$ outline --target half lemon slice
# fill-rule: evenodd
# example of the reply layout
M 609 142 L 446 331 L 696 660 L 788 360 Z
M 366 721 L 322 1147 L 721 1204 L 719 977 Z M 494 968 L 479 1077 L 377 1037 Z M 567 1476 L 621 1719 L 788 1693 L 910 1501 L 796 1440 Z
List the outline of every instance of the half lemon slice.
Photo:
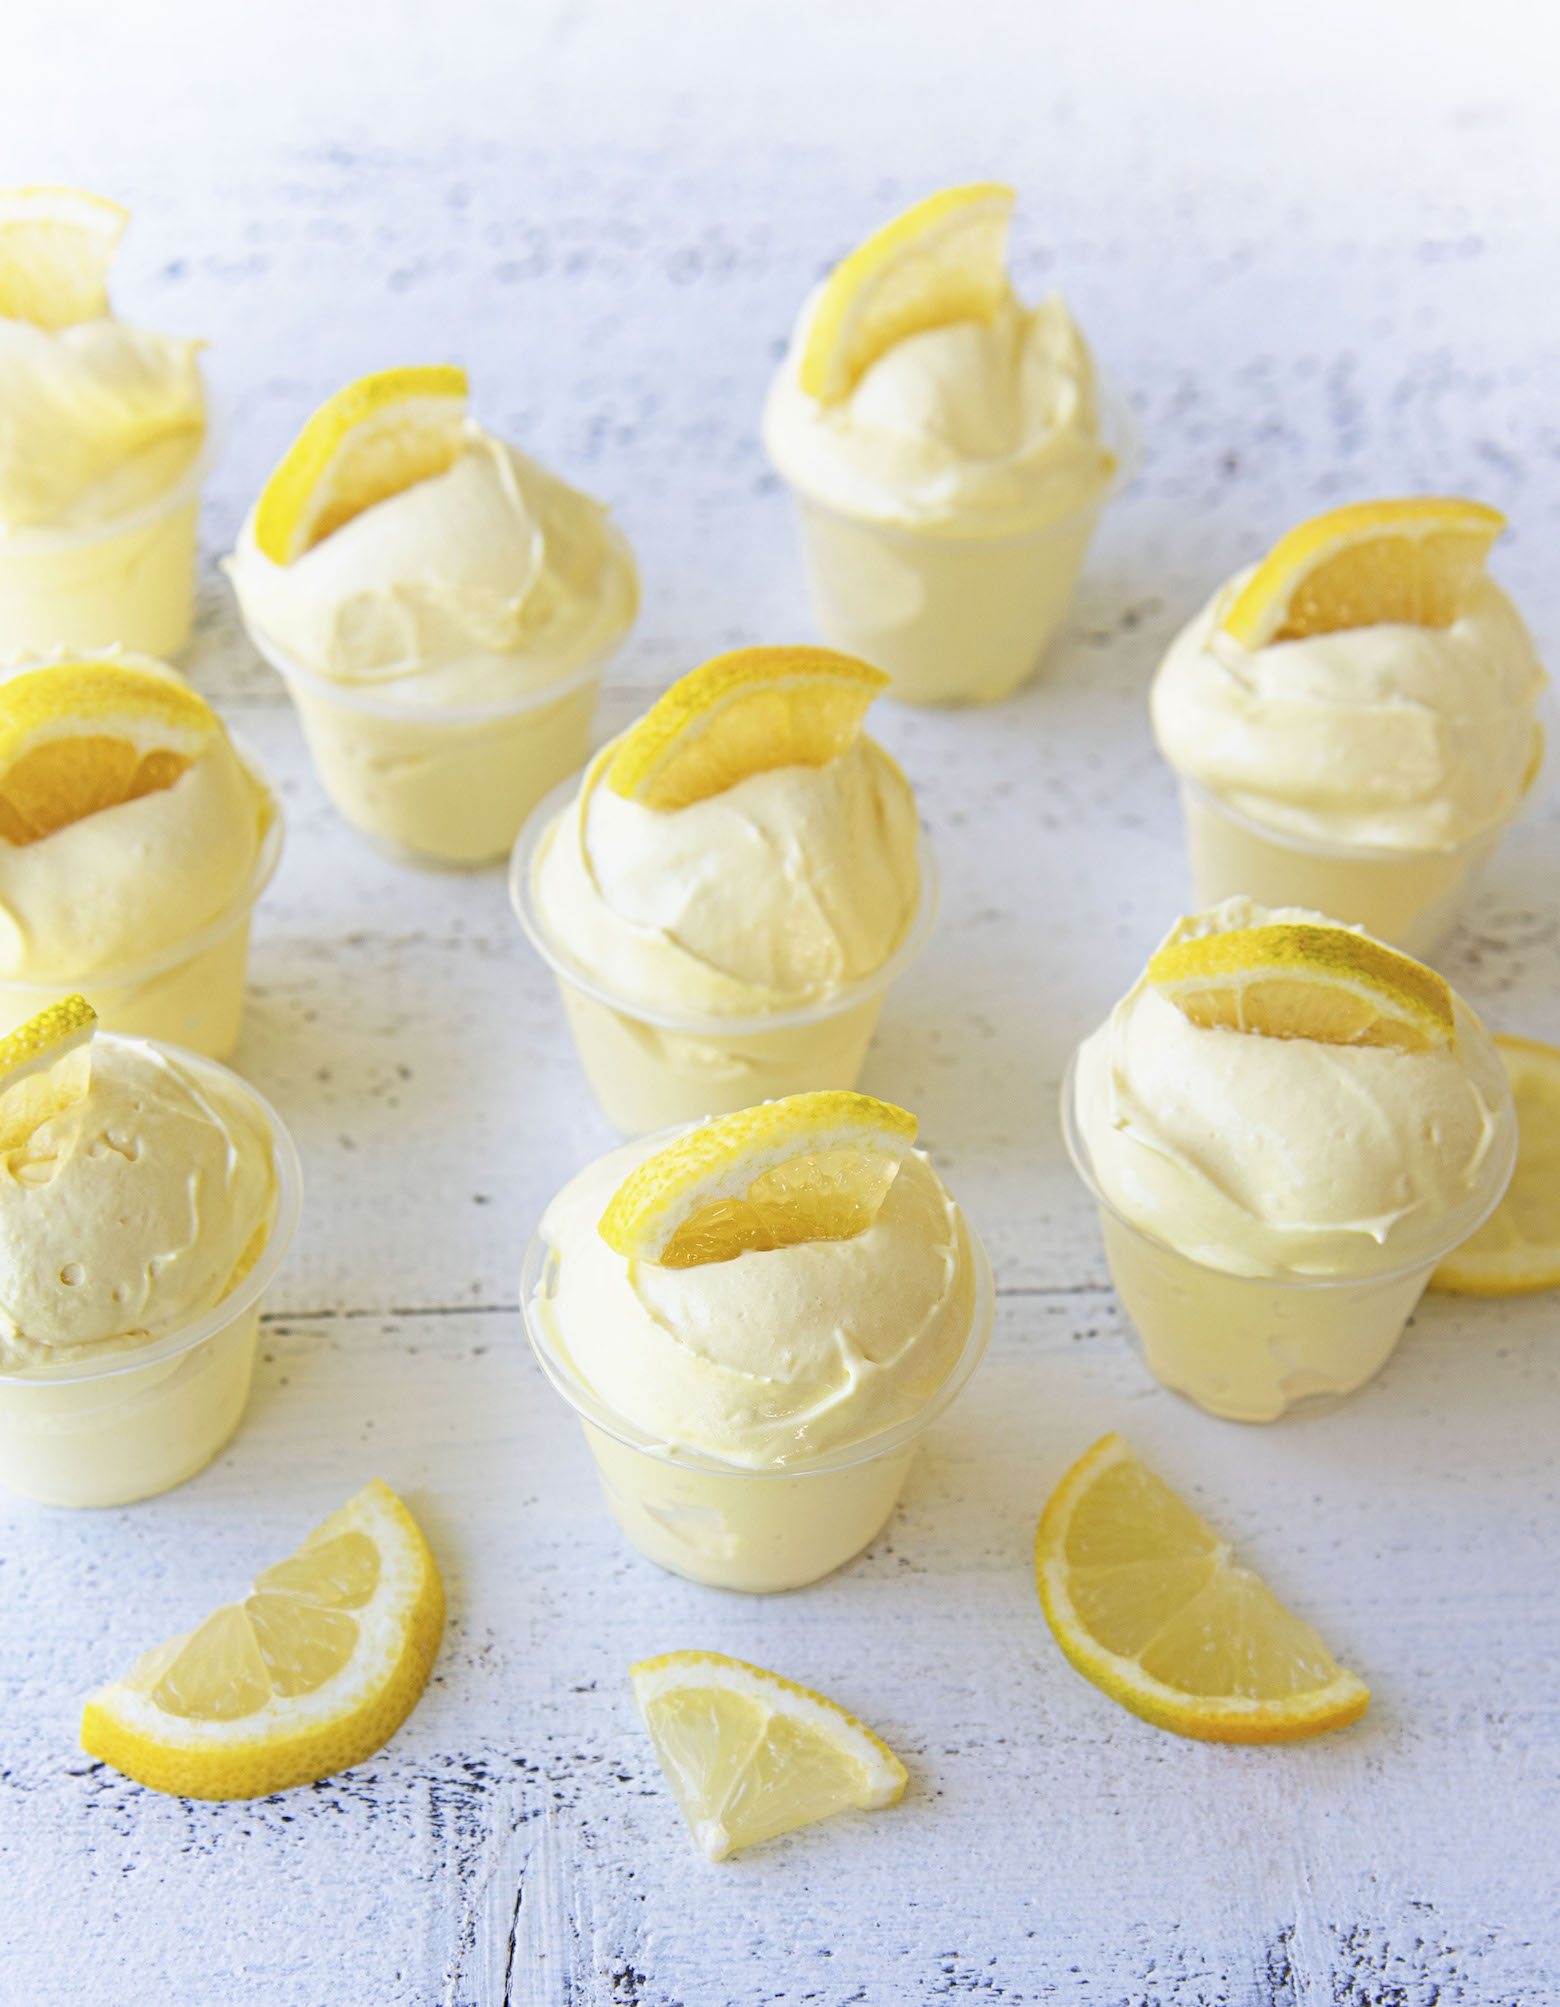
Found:
M 1460 498 L 1410 498 L 1348 505 L 1305 522 L 1280 540 L 1232 602 L 1220 625 L 1245 648 L 1388 621 L 1445 628 L 1466 612 L 1483 574 L 1489 550 L 1505 526 L 1505 518 L 1493 508 Z
M 1043 1611 L 1060 1648 L 1078 1671 L 1128 1710 L 1159 1727 L 1197 1739 L 1251 1743 L 1302 1740 L 1355 1721 L 1367 1710 L 1370 1692 L 1357 1677 L 1341 1669 L 1317 1633 L 1283 1606 L 1259 1578 L 1233 1562 L 1228 1544 L 1171 1489 L 1136 1459 L 1118 1434 L 1100 1439 L 1068 1472 L 1043 1511 L 1036 1542 L 1037 1581 Z
M 654 810 L 672 811 L 719 794 L 749 776 L 787 765 L 823 765 L 847 752 L 859 737 L 866 711 L 890 680 L 884 673 L 852 657 L 816 647 L 778 646 L 745 649 L 713 659 L 675 682 L 619 742 L 605 774 L 606 784 L 617 794 Z
M 1560 1047 L 1498 1034 L 1494 1040 L 1512 1085 L 1519 1132 L 1517 1163 L 1508 1192 L 1489 1220 L 1435 1269 L 1430 1287 L 1454 1293 L 1488 1295 L 1529 1293 L 1560 1287 Z
M 373 505 L 448 470 L 463 448 L 468 385 L 463 369 L 442 365 L 394 369 L 362 378 L 337 393 L 313 414 L 268 480 L 255 509 L 255 540 L 262 553 L 278 565 L 287 565 Z
M 104 316 L 108 313 L 107 275 L 129 214 L 115 203 L 73 188 L 41 186 L 0 190 L 0 317 L 30 322 L 50 332 Z
M 90 1083 L 90 1043 L 97 1026 L 97 1014 L 83 996 L 75 993 L 44 1009 L 0 1041 L 0 1152 L 9 1151 L 31 1136 L 41 1123 L 84 1097 Z
M 1010 187 L 992 182 L 951 187 L 921 201 L 871 237 L 836 266 L 817 300 L 799 364 L 800 388 L 824 404 L 837 403 L 850 393 L 873 362 L 908 336 L 964 320 L 991 321 L 1008 296 L 1007 237 L 1016 195 Z
M 321 1525 L 291 1557 L 259 1575 L 245 1601 L 221 1606 L 192 1633 L 176 1637 L 142 1657 L 124 1679 L 104 1687 L 86 1702 L 80 1739 L 86 1752 L 154 1790 L 195 1798 L 232 1799 L 264 1795 L 310 1782 L 362 1762 L 384 1744 L 410 1713 L 425 1687 L 442 1634 L 446 1600 L 437 1565 L 415 1520 L 388 1486 L 376 1479 Z
M 602 1237 L 617 1254 L 671 1268 L 689 1267 L 805 1242 L 850 1239 L 870 1228 L 918 1131 L 915 1117 L 892 1104 L 838 1089 L 792 1096 L 727 1115 L 682 1136 L 639 1165 L 616 1191 L 598 1226 Z
M 879 1809 L 898 1803 L 908 1779 L 903 1764 L 865 1725 L 823 1696 L 763 1669 L 717 1653 L 684 1651 L 642 1661 L 630 1670 L 635 1697 L 674 1797 L 698 1845 L 710 1860 L 720 1861 L 736 1850 L 849 1809 Z
M 1455 1009 L 1451 989 L 1437 973 L 1368 937 L 1345 928 L 1298 923 L 1279 923 L 1180 940 L 1160 949 L 1149 961 L 1145 979 L 1196 1025 L 1277 1037 L 1418 1052 L 1450 1043 L 1455 1033 Z

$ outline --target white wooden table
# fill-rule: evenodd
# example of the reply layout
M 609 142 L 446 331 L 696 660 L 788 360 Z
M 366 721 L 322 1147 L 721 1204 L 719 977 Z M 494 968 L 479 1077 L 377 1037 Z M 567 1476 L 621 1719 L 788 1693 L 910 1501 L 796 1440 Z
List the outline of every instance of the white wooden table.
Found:
M 258 920 L 241 1066 L 287 1114 L 309 1177 L 305 1224 L 271 1297 L 252 1411 L 228 1453 L 182 1491 L 128 1510 L 78 1515 L 0 1503 L 0 2004 L 11 2007 L 424 2007 L 1095 2002 L 1150 2007 L 1546 2003 L 1560 1992 L 1556 1518 L 1560 1301 L 1427 1302 L 1382 1379 L 1332 1417 L 1263 1431 L 1216 1423 L 1151 1384 L 1133 1357 L 1053 1115 L 1059 1071 L 1186 897 L 1172 791 L 1148 738 L 1143 691 L 1162 646 L 1206 589 L 1299 517 L 1340 498 L 1426 487 L 1482 494 L 1513 517 L 1498 563 L 1554 660 L 1560 636 L 1556 35 L 1546 8 L 1313 0 L 1302 10 L 1048 0 L 351 4 L 271 0 L 261 9 L 65 0 L 7 19 L 0 73 L 0 182 L 66 179 L 116 194 L 137 212 L 116 294 L 127 315 L 208 336 L 231 433 L 206 516 L 209 548 L 226 549 L 258 480 L 314 401 L 369 367 L 450 357 L 469 365 L 481 416 L 614 503 L 643 560 L 645 613 L 611 680 L 603 731 L 716 649 L 808 632 L 788 512 L 755 439 L 759 398 L 804 287 L 864 230 L 938 183 L 999 172 L 1022 189 L 1016 266 L 1029 289 L 1060 283 L 1141 417 L 1145 471 L 1111 519 L 1046 680 L 992 714 L 877 716 L 915 782 L 944 864 L 946 913 L 928 954 L 893 993 L 863 1084 L 916 1108 L 934 1156 L 990 1245 L 1002 1298 L 992 1355 L 932 1440 L 891 1530 L 847 1573 L 787 1598 L 751 1601 L 674 1581 L 624 1549 L 597 1498 L 582 1441 L 526 1358 L 514 1297 L 521 1244 L 550 1192 L 610 1140 L 575 1067 L 551 984 L 510 921 L 500 872 L 426 876 L 385 863 L 328 811 L 279 684 L 253 660 L 212 570 L 192 672 L 282 779 L 289 846 Z M 451 1624 L 428 1696 L 380 1758 L 313 1789 L 226 1807 L 154 1797 L 77 1750 L 81 1694 L 230 1593 L 376 1472 L 407 1494 L 444 1564 Z M 1028 1556 L 1038 1506 L 1073 1456 L 1115 1426 L 1206 1509 L 1375 1689 L 1364 1723 L 1312 1746 L 1245 1751 L 1184 1744 L 1124 1715 L 1067 1669 L 1039 1617 Z M 813 1829 L 712 1869 L 684 1836 L 629 1700 L 629 1662 L 686 1644 L 736 1652 L 821 1687 L 880 1729 L 912 1769 L 901 1809 Z M 1548 810 L 1509 841 L 1446 967 L 1496 1027 L 1560 1039 L 1560 817 Z

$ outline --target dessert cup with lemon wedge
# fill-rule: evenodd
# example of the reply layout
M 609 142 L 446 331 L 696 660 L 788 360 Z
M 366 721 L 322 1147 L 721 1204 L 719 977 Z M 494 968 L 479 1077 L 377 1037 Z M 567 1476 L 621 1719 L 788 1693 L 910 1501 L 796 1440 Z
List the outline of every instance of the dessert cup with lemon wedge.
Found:
M 1456 921 L 1505 830 L 1534 793 L 1543 743 L 1537 712 L 1546 680 L 1519 614 L 1483 568 L 1503 521 L 1495 511 L 1454 497 L 1356 504 L 1301 525 L 1257 567 L 1225 585 L 1174 642 L 1156 676 L 1151 703 L 1158 746 L 1179 777 L 1196 899 L 1205 908 L 1235 894 L 1332 913 L 1415 955 L 1430 954 Z
M 601 506 L 469 419 L 464 371 L 440 367 L 388 371 L 348 386 L 315 414 L 270 478 L 227 564 L 252 641 L 289 685 L 321 784 L 345 818 L 389 850 L 419 861 L 471 867 L 506 855 L 531 808 L 584 760 L 601 676 L 637 612 L 637 574 L 629 548 Z
M 1510 1183 L 1517 1145 L 1512 1095 L 1493 1042 L 1473 1012 L 1431 969 L 1323 916 L 1233 901 L 1177 924 L 1136 985 L 1075 1055 L 1062 1089 L 1063 1131 L 1076 1168 L 1097 1203 L 1113 1282 L 1156 1378 L 1218 1416 L 1264 1422 L 1356 1391 L 1384 1365 L 1437 1264 L 1488 1218 Z
M 755 648 L 718 658 L 678 681 L 636 725 L 600 753 L 578 781 L 538 808 L 515 848 L 510 890 L 523 928 L 555 972 L 583 1068 L 609 1121 L 628 1135 L 812 1089 L 854 1086 L 889 985 L 922 947 L 936 916 L 936 876 L 909 785 L 893 760 L 861 730 L 864 714 L 886 679 L 869 665 L 816 648 Z
M 0 1032 L 11 1030 L 69 989 L 83 990 L 107 1029 L 168 1040 L 219 1058 L 233 1049 L 241 1024 L 251 912 L 279 859 L 283 828 L 279 801 L 251 755 L 238 751 L 215 712 L 165 665 L 144 657 L 117 655 L 21 666 L 0 681 Z
M 1000 701 L 1032 675 L 1067 611 L 1101 509 L 1125 477 L 1133 449 L 1126 409 L 1101 384 L 1083 338 L 1058 295 L 1027 309 L 1012 291 L 1005 256 L 1014 191 L 991 183 L 947 189 L 912 208 L 843 260 L 805 307 L 765 408 L 767 453 L 796 496 L 815 615 L 824 640 L 887 671 L 893 697 L 920 705 Z
M 199 489 L 211 461 L 207 402 L 194 341 L 166 337 L 122 323 L 110 314 L 106 286 L 109 265 L 127 219 L 118 205 L 66 188 L 0 190 L 0 658 L 120 645 L 159 657 L 181 650 L 191 628 Z
M 914 1150 L 915 1118 L 869 1097 L 838 1092 L 800 1095 L 616 1150 L 579 1173 L 553 1200 L 527 1250 L 520 1289 L 528 1335 L 545 1374 L 580 1417 L 608 1506 L 631 1544 L 657 1564 L 704 1584 L 759 1593 L 798 1587 L 831 1572 L 868 1546 L 891 1514 L 922 1436 L 964 1386 L 989 1342 L 995 1299 L 984 1251 L 927 1159 Z
M 97 1032 L 90 1006 L 78 996 L 58 1004 L 0 1043 L 0 1142 L 7 1166 L 0 1203 L 0 1483 L 45 1504 L 74 1507 L 117 1505 L 167 1490 L 203 1469 L 236 1431 L 248 1397 L 262 1296 L 277 1270 L 298 1222 L 302 1181 L 295 1149 L 274 1110 L 235 1074 L 186 1050 Z

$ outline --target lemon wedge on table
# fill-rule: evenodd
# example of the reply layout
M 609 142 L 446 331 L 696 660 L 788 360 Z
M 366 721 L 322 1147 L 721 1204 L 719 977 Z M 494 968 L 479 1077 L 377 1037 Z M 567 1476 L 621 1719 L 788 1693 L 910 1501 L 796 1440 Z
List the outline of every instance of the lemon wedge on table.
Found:
M 1454 1293 L 1488 1295 L 1520 1294 L 1560 1288 L 1560 1047 L 1498 1034 L 1494 1039 L 1512 1085 L 1519 1135 L 1516 1169 L 1506 1195 L 1490 1219 L 1435 1270 L 1430 1287 Z
M 98 1022 L 96 1012 L 82 995 L 72 994 L 41 1011 L 0 1041 L 0 1152 L 8 1151 L 27 1139 L 46 1120 L 84 1096 L 90 1082 L 90 1043 Z
M 128 220 L 127 211 L 107 200 L 72 188 L 43 186 L 0 190 L 0 317 L 31 322 L 52 332 L 108 313 L 106 284 L 109 266 Z
M 1159 950 L 1148 963 L 1148 983 L 1197 1025 L 1272 1036 L 1418 1052 L 1449 1043 L 1455 1032 L 1455 1009 L 1451 989 L 1439 975 L 1404 955 L 1350 929 L 1302 923 L 1278 923 L 1179 940 Z
M 857 741 L 868 706 L 889 683 L 886 674 L 855 658 L 817 647 L 779 646 L 744 649 L 711 660 L 674 683 L 619 741 L 606 773 L 606 785 L 621 796 L 658 811 L 671 811 L 719 794 L 748 776 L 787 765 L 822 765 L 848 751 Z
M 1341 1668 L 1313 1628 L 1287 1610 L 1258 1577 L 1233 1562 L 1228 1544 L 1169 1487 L 1137 1460 L 1119 1434 L 1103 1436 L 1067 1473 L 1046 1506 L 1037 1533 L 1036 1566 L 1041 1606 L 1057 1642 L 1075 1669 L 1124 1707 L 1158 1727 L 1196 1739 L 1249 1743 L 1291 1741 L 1318 1735 L 1358 1719 L 1368 1707 L 1369 1689 Z
M 898 1803 L 907 1782 L 905 1768 L 884 1743 L 853 1716 L 817 1693 L 748 1663 L 713 1652 L 681 1651 L 642 1661 L 630 1670 L 634 1694 L 677 1804 L 702 1852 L 714 1862 L 733 1852 L 847 1809 L 879 1809 Z
M 1489 550 L 1505 526 L 1505 517 L 1481 503 L 1455 498 L 1416 498 L 1351 504 L 1305 522 L 1281 539 L 1234 599 L 1221 623 L 1223 630 L 1246 648 L 1384 622 L 1447 627 L 1465 612 L 1482 577 Z
M 359 379 L 334 395 L 312 415 L 268 480 L 256 506 L 255 539 L 261 552 L 279 566 L 289 564 L 368 508 L 424 480 L 447 471 L 463 448 L 468 385 L 463 369 L 444 365 L 393 369 Z
M 724 1116 L 678 1138 L 639 1165 L 616 1191 L 598 1225 L 602 1238 L 620 1255 L 674 1269 L 728 1260 L 742 1253 L 814 1241 L 850 1239 L 871 1226 L 917 1132 L 916 1118 L 900 1108 L 858 1093 L 835 1089 L 792 1096 Z
M 415 1520 L 390 1488 L 376 1479 L 318 1527 L 292 1556 L 259 1575 L 245 1601 L 221 1606 L 192 1633 L 174 1638 L 143 1657 L 124 1679 L 102 1688 L 86 1702 L 80 1739 L 86 1752 L 152 1789 L 189 1797 L 224 1800 L 260 1796 L 310 1782 L 362 1762 L 384 1744 L 410 1713 L 426 1685 L 442 1634 L 446 1600 L 437 1565 Z
M 835 267 L 818 298 L 800 360 L 799 380 L 802 390 L 827 405 L 847 396 L 874 361 L 908 336 L 964 320 L 991 321 L 1008 295 L 1006 241 L 1016 194 L 1004 184 L 981 183 L 951 187 L 921 201 L 868 239 Z

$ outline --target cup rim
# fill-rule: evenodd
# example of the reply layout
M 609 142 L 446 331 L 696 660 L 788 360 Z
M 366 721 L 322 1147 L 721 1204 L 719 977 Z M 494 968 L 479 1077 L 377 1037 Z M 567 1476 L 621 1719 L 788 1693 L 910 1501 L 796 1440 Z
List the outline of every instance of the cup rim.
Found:
M 917 823 L 919 895 L 916 911 L 898 947 L 874 972 L 856 982 L 808 1004 L 771 1012 L 742 1014 L 678 1013 L 626 999 L 597 980 L 549 935 L 534 898 L 534 867 L 542 847 L 592 764 L 588 764 L 546 794 L 523 824 L 511 853 L 508 881 L 511 905 L 528 940 L 557 978 L 613 1012 L 662 1029 L 700 1037 L 736 1038 L 801 1027 L 839 1015 L 882 994 L 920 954 L 935 928 L 940 906 L 941 875 L 927 831 Z
M 917 1413 L 885 1431 L 816 1456 L 778 1466 L 758 1468 L 737 1464 L 670 1444 L 619 1416 L 577 1376 L 557 1348 L 535 1306 L 542 1287 L 557 1267 L 557 1253 L 542 1236 L 540 1224 L 533 1230 L 523 1256 L 519 1290 L 522 1321 L 533 1354 L 547 1380 L 581 1420 L 618 1443 L 674 1467 L 713 1476 L 770 1481 L 831 1474 L 889 1455 L 916 1440 L 942 1415 L 967 1384 L 987 1350 L 995 1326 L 996 1286 L 987 1250 L 961 1209 L 960 1216 L 976 1273 L 970 1327 L 953 1367 Z M 653 1145 L 681 1134 L 688 1125 L 678 1125 L 645 1140 Z
M 1518 1137 L 1514 1109 L 1508 1098 L 1500 1123 L 1506 1172 L 1493 1187 L 1493 1193 L 1476 1212 L 1469 1212 L 1434 1250 L 1388 1267 L 1352 1271 L 1346 1274 L 1314 1275 L 1288 1271 L 1272 1275 L 1247 1275 L 1200 1260 L 1155 1234 L 1128 1215 L 1102 1190 L 1075 1112 L 1079 1047 L 1069 1057 L 1060 1088 L 1060 1118 L 1064 1143 L 1073 1168 L 1099 1209 L 1132 1236 L 1200 1271 L 1215 1274 L 1228 1281 L 1262 1287 L 1322 1291 L 1388 1283 L 1431 1272 L 1445 1256 L 1477 1232 L 1504 1199 L 1515 1167 Z
M 96 1037 L 157 1049 L 193 1066 L 213 1070 L 248 1097 L 268 1120 L 272 1139 L 272 1160 L 277 1182 L 276 1207 L 265 1246 L 244 1278 L 196 1321 L 147 1344 L 117 1350 L 98 1361 L 80 1360 L 58 1366 L 43 1364 L 0 1373 L 0 1389 L 19 1387 L 48 1388 L 110 1379 L 178 1359 L 227 1329 L 258 1302 L 283 1262 L 301 1217 L 303 1180 L 301 1160 L 292 1136 L 272 1103 L 247 1080 L 222 1063 L 171 1042 L 102 1031 Z

